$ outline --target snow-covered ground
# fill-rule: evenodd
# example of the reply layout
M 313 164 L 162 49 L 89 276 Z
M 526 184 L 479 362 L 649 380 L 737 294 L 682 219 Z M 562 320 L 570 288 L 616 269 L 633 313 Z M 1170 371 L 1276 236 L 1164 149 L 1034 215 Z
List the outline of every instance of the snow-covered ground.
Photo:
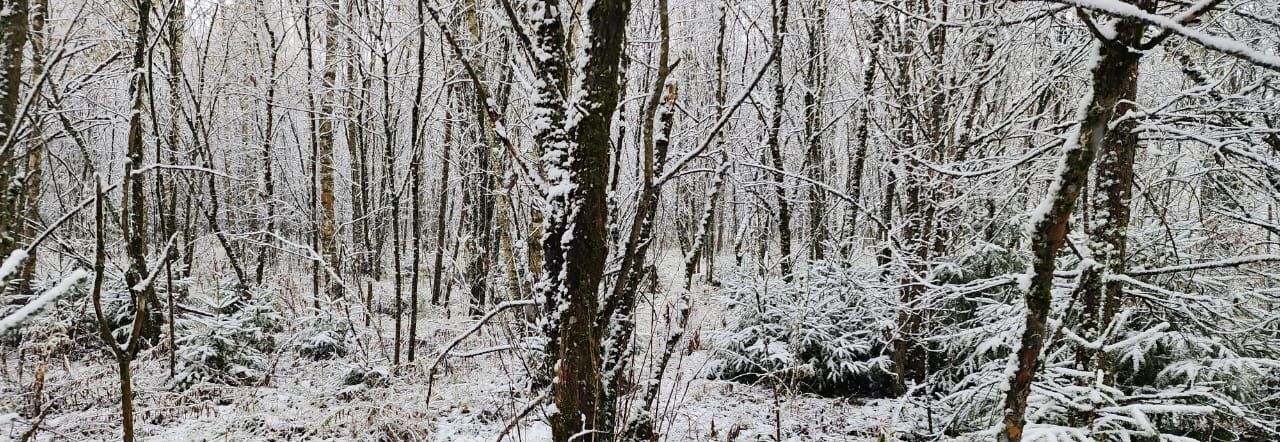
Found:
M 420 338 L 417 361 L 392 368 L 389 359 L 392 318 L 383 313 L 367 328 L 359 317 L 354 318 L 363 347 L 340 359 L 312 361 L 291 350 L 302 337 L 293 313 L 285 311 L 286 329 L 277 336 L 281 346 L 271 357 L 266 385 L 237 387 L 201 386 L 181 392 L 172 386 L 168 370 L 168 350 L 164 345 L 143 352 L 134 366 L 138 432 L 144 439 L 166 441 L 193 440 L 385 440 L 494 441 L 511 420 L 532 401 L 521 358 L 513 351 L 499 351 L 478 356 L 449 358 L 431 386 L 427 372 L 439 349 L 473 323 L 456 300 L 448 319 L 439 308 L 426 308 L 418 324 Z M 725 326 L 727 309 L 717 303 L 717 288 L 697 286 L 690 335 L 698 337 L 671 363 L 660 399 L 659 431 L 667 441 L 774 440 L 777 435 L 792 441 L 884 441 L 928 424 L 924 407 L 899 401 L 820 397 L 708 378 L 715 332 Z M 42 393 L 49 414 L 40 425 L 37 440 L 116 440 L 119 436 L 118 383 L 114 367 L 104 349 L 92 356 L 70 355 L 49 361 Z M 21 411 L 31 399 L 35 371 L 42 365 L 35 351 L 4 356 L 0 407 Z M 650 336 L 666 339 L 666 299 L 660 295 L 640 308 L 637 363 L 647 368 Z M 455 354 L 509 343 L 508 332 L 518 325 L 513 315 L 506 315 L 460 345 Z M 550 431 L 540 409 L 527 416 L 504 440 L 535 441 L 550 440 Z M 387 381 L 350 385 L 345 381 L 353 370 L 389 375 Z M 0 427 L 0 438 L 21 436 L 32 420 L 24 417 Z M 659 266 L 664 288 L 670 287 L 679 271 L 669 255 Z M 377 285 L 375 292 L 390 293 L 390 286 Z M 305 306 L 305 299 L 288 300 Z

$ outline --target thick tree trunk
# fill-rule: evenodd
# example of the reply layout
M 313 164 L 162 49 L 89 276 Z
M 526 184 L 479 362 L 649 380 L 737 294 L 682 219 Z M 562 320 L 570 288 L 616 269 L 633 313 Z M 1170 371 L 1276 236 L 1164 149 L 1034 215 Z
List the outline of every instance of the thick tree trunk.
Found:
M 1118 307 L 1121 294 L 1121 282 L 1110 280 L 1108 276 L 1124 273 L 1127 245 L 1127 232 L 1130 221 L 1130 202 L 1134 180 L 1134 164 L 1137 145 L 1136 119 L 1127 118 L 1107 129 L 1099 148 L 1093 183 L 1093 192 L 1089 200 L 1091 213 L 1088 219 L 1089 246 L 1095 265 L 1088 268 L 1083 276 L 1080 298 L 1082 307 L 1079 332 L 1085 339 L 1097 340 L 1110 323 Z M 1113 76 L 1107 79 L 1118 97 L 1113 106 L 1113 119 L 1122 117 L 1128 112 L 1136 110 L 1140 55 L 1129 54 L 1119 60 Z M 1104 378 L 1111 379 L 1107 353 L 1082 348 L 1077 354 L 1078 368 L 1088 371 L 1098 370 L 1109 374 Z M 1117 28 L 1118 43 L 1130 46 L 1138 46 L 1142 26 L 1123 21 Z
M 533 380 L 533 389 L 540 389 L 550 384 L 560 358 L 561 308 L 565 301 L 562 270 L 565 265 L 564 247 L 558 238 L 562 238 L 569 226 L 570 196 L 567 191 L 572 182 L 565 167 L 570 153 L 565 125 L 568 78 L 565 31 L 561 15 L 559 0 L 543 0 L 541 10 L 532 10 L 535 33 L 532 44 L 534 53 L 544 54 L 537 65 L 538 81 L 536 87 L 535 153 L 540 159 L 541 171 L 555 188 L 556 192 L 546 189 L 546 210 L 534 211 L 531 217 L 535 224 L 529 236 L 541 242 L 531 248 L 530 263 L 542 263 L 540 280 L 536 288 L 541 306 L 540 327 L 546 339 L 543 366 Z M 541 250 L 540 256 L 535 256 L 534 249 Z
M 0 4 L 0 147 L 0 257 L 6 258 L 16 249 L 22 222 L 17 205 L 23 188 L 16 181 L 18 171 L 16 157 L 19 120 L 17 114 L 22 82 L 21 77 L 24 51 L 28 36 L 28 0 L 2 0 Z
M 544 140 L 547 175 L 553 179 L 547 190 L 547 201 L 551 207 L 544 244 L 546 261 L 545 297 L 555 299 L 563 313 L 553 320 L 560 338 L 554 350 L 559 355 L 553 367 L 552 395 L 555 409 L 549 416 L 555 440 L 609 440 L 613 431 L 613 416 L 600 412 L 603 392 L 600 335 L 595 325 L 599 307 L 597 294 L 607 256 L 606 199 L 612 119 L 619 99 L 619 67 L 631 3 L 627 0 L 597 0 L 585 13 L 591 32 L 585 51 L 589 59 L 583 71 L 584 113 L 579 121 L 565 130 L 567 143 L 557 146 Z

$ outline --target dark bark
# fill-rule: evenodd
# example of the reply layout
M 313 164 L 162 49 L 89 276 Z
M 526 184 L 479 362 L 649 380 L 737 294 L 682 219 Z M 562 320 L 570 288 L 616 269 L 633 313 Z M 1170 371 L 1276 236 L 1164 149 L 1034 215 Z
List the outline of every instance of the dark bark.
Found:
M 826 86 L 827 66 L 826 37 L 827 10 L 823 1 L 817 0 L 811 5 L 814 10 L 810 11 L 816 17 L 808 17 L 812 23 L 808 24 L 808 46 L 806 78 L 806 89 L 804 99 L 805 121 L 805 134 L 807 141 L 806 161 L 808 178 L 818 182 L 824 182 L 826 178 L 826 154 L 824 150 L 823 95 Z M 828 239 L 828 233 L 825 222 L 826 212 L 826 190 L 815 186 L 809 186 L 809 231 L 811 238 L 809 259 L 822 260 L 825 256 L 824 248 Z
M 1133 90 L 1132 82 L 1136 82 L 1139 54 L 1130 51 L 1127 46 L 1110 41 L 1099 42 L 1099 55 L 1092 70 L 1092 93 L 1083 110 L 1076 137 L 1070 140 L 1055 181 L 1050 187 L 1051 192 L 1033 217 L 1031 233 L 1032 263 L 1025 298 L 1028 310 L 1020 347 L 1016 354 L 1016 367 L 1005 402 L 1004 428 L 999 440 L 1014 442 L 1021 441 L 1028 398 L 1046 338 L 1048 318 L 1052 302 L 1053 274 L 1056 269 L 1056 256 L 1070 230 L 1068 224 L 1096 153 L 1104 144 L 1107 137 L 1108 125 L 1115 113 L 1117 103 Z M 1131 20 L 1119 20 L 1116 30 L 1119 41 L 1135 41 L 1145 27 Z
M 147 267 L 148 247 L 147 205 L 143 177 L 134 173 L 145 161 L 142 120 L 147 77 L 144 73 L 149 41 L 149 17 L 152 6 L 150 0 L 138 0 L 135 5 L 138 12 L 132 64 L 134 72 L 129 88 L 133 111 L 129 119 L 126 154 L 128 159 L 124 168 L 122 207 L 125 213 L 121 218 L 129 263 L 125 273 L 125 280 L 137 308 L 137 315 L 149 314 L 142 322 L 141 338 L 153 343 L 160 337 L 163 318 L 158 312 L 154 314 L 141 307 L 146 303 L 158 305 L 156 292 L 152 284 L 139 284 L 149 275 Z
M 791 224 L 791 210 L 785 185 L 784 164 L 782 157 L 782 148 L 780 136 L 782 117 L 785 111 L 785 91 L 786 87 L 783 58 L 784 35 L 786 34 L 789 0 L 774 0 L 772 45 L 776 48 L 774 55 L 774 70 L 775 76 L 773 108 L 767 141 L 769 158 L 775 171 L 773 175 L 776 195 L 780 269 L 784 279 L 788 282 L 792 281 Z
M 21 77 L 25 46 L 28 38 L 28 0 L 4 0 L 0 5 L 0 9 L 6 11 L 0 17 L 0 147 L 0 257 L 7 258 L 16 248 L 22 224 L 18 204 L 22 190 L 20 183 L 15 182 L 18 173 L 16 157 L 20 122 L 17 115 L 22 83 Z
M 601 344 L 595 324 L 599 308 L 597 294 L 608 250 L 606 220 L 608 210 L 606 200 L 612 119 L 619 99 L 619 68 L 631 2 L 627 0 L 598 0 L 586 12 L 588 25 L 593 31 L 585 49 L 590 61 L 583 71 L 584 113 L 576 125 L 566 128 L 567 144 L 559 155 L 553 156 L 554 143 L 543 143 L 548 159 L 547 174 L 571 185 L 567 193 L 563 187 L 550 187 L 547 202 L 553 207 L 547 218 L 549 226 L 544 242 L 547 297 L 563 303 L 563 314 L 553 320 L 559 335 L 551 389 L 556 411 L 549 416 L 555 441 L 565 441 L 585 431 L 577 440 L 610 440 L 613 429 L 613 416 L 600 412 L 603 389 L 601 367 Z
M 433 272 L 431 302 L 434 305 L 440 305 L 441 297 L 441 282 L 442 278 L 444 245 L 447 229 L 445 222 L 449 203 L 448 183 L 450 178 L 452 131 L 453 125 L 451 119 L 451 112 L 446 111 L 444 122 L 443 154 L 442 167 L 439 189 L 437 193 L 439 199 L 435 220 L 436 226 L 435 249 L 433 264 Z M 452 107 L 452 91 L 446 93 L 446 107 Z M 447 301 L 447 292 L 444 297 Z
M 854 244 L 853 238 L 856 234 L 858 212 L 860 208 L 857 203 L 861 199 L 863 187 L 863 178 L 869 145 L 870 110 L 872 105 L 871 94 L 873 90 L 884 38 L 883 29 L 884 17 L 878 14 L 872 21 L 872 33 L 868 41 L 870 55 L 863 67 L 862 96 L 863 104 L 859 107 L 856 119 L 855 137 L 846 188 L 846 193 L 853 201 L 849 203 L 845 217 L 844 254 L 848 255 L 852 252 Z
M 37 234 L 35 225 L 39 222 L 44 171 L 44 157 L 48 148 L 42 118 L 33 118 L 31 148 L 26 161 L 25 195 L 22 195 L 24 216 L 20 220 L 23 239 L 30 240 Z M 49 0 L 39 0 L 30 11 L 30 39 L 32 50 L 32 59 L 31 84 L 36 86 L 33 96 L 33 106 L 38 106 L 41 97 L 39 88 L 40 80 L 45 72 L 45 40 L 44 31 Z M 24 293 L 31 292 L 31 283 L 35 276 L 38 260 L 38 249 L 31 249 L 21 268 L 18 291 Z
M 418 29 L 416 55 L 416 69 L 415 86 L 410 118 L 410 148 L 414 152 L 410 164 L 411 194 L 412 202 L 411 213 L 412 217 L 410 233 L 412 240 L 412 268 L 410 290 L 410 303 L 407 361 L 414 362 L 417 337 L 417 322 L 418 316 L 421 262 L 422 208 L 421 184 L 422 178 L 421 163 L 426 150 L 422 145 L 421 135 L 422 101 L 425 79 L 426 40 L 424 7 L 421 2 L 417 2 L 416 17 L 419 24 L 425 26 Z

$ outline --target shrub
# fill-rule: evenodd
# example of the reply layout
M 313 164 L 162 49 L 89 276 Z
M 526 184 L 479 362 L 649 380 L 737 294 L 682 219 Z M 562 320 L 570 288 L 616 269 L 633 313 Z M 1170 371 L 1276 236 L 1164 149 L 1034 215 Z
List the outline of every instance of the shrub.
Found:
M 252 296 L 243 295 L 225 283 L 211 294 L 199 298 L 209 316 L 194 316 L 179 321 L 177 386 L 184 389 L 200 383 L 231 385 L 245 385 L 261 381 L 267 362 L 267 355 L 275 350 L 276 344 L 273 333 L 280 331 L 281 317 L 266 301 L 262 293 Z
M 774 378 L 806 391 L 824 394 L 841 394 L 856 393 L 877 396 L 887 394 L 892 386 L 885 330 L 892 325 L 893 314 L 883 294 L 857 283 L 865 276 L 837 264 L 821 262 L 814 264 L 804 280 L 790 285 L 771 280 L 744 284 L 729 298 L 729 308 L 739 311 L 727 331 L 715 334 L 715 352 L 720 362 L 711 375 L 724 379 L 751 381 Z

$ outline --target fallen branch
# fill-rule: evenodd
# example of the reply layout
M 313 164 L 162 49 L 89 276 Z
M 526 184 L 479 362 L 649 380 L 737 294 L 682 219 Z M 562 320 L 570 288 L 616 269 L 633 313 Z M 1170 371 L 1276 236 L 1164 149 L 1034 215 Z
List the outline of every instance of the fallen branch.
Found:
M 504 429 L 500 432 L 495 440 L 497 442 L 501 442 L 518 424 L 522 420 L 545 401 L 548 397 L 547 391 L 543 391 L 528 404 L 504 426 Z
M 432 364 L 428 372 L 428 387 L 427 396 L 425 401 L 424 408 L 428 408 L 430 404 L 432 391 L 434 384 L 434 377 L 440 364 L 444 361 L 451 351 L 455 348 L 465 339 L 480 330 L 482 326 L 502 311 L 516 307 L 529 306 L 537 305 L 534 300 L 528 300 L 506 301 L 501 303 L 496 306 L 484 316 L 475 322 L 473 326 L 465 332 L 456 337 L 447 345 L 440 350 L 438 355 Z

